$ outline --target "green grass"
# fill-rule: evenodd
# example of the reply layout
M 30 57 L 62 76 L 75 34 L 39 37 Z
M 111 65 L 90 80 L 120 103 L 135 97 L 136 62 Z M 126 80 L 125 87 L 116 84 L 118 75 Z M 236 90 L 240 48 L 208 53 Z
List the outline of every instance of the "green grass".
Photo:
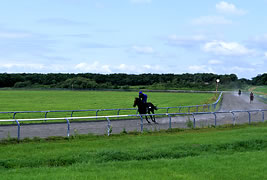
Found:
M 254 91 L 262 93 L 265 93 L 266 96 L 267 92 L 267 86 L 259 86 L 255 88 Z
M 66 91 L 44 90 L 0 90 L 0 99 L 1 103 L 0 107 L 0 111 L 36 111 L 59 110 L 74 110 L 97 109 L 105 109 L 128 108 L 133 108 L 133 104 L 134 98 L 138 96 L 138 92 L 105 91 Z M 148 96 L 148 101 L 151 102 L 159 107 L 172 107 L 205 104 L 215 102 L 214 94 L 204 93 L 175 93 L 153 92 L 145 92 Z M 44 117 L 44 113 L 38 113 L 32 114 L 17 114 L 15 118 L 33 118 Z M 70 111 L 69 113 L 48 113 L 48 117 L 66 117 L 71 115 Z M 73 116 L 94 116 L 96 112 L 75 112 Z M 116 115 L 118 111 L 103 111 L 98 113 L 98 115 Z M 136 111 L 120 111 L 120 114 L 135 114 Z M 12 118 L 13 114 L 3 115 L 0 115 L 0 119 L 8 118 Z M 161 113 L 166 111 L 161 110 L 156 113 Z M 178 111 L 176 109 L 172 111 Z
M 256 94 L 258 95 L 258 99 L 263 102 L 266 103 L 267 103 L 267 86 L 254 86 L 256 87 L 252 87 L 250 90 Z
M 214 128 L 191 130 L 182 130 L 178 131 L 149 133 L 139 134 L 117 135 L 109 137 L 105 136 L 78 136 L 70 139 L 54 140 L 43 140 L 11 144 L 0 144 L 0 173 L 2 179 L 113 179 L 266 179 L 267 157 L 267 123 L 260 123 L 256 125 L 242 125 L 234 127 Z

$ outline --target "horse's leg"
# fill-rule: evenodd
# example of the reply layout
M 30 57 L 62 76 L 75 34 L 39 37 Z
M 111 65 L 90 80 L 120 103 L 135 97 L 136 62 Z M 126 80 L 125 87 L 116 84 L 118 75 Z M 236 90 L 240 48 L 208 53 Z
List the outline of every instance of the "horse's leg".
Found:
M 150 122 L 145 114 L 146 121 L 149 123 L 150 123 Z M 146 113 L 142 113 L 144 114 Z
M 144 114 L 147 114 L 147 111 L 146 106 L 144 107 L 145 109 L 144 110 Z M 145 117 L 147 122 L 150 123 L 150 122 L 147 117 L 147 115 Z
M 150 116 L 153 122 L 156 123 L 157 123 L 155 119 L 155 115 L 152 115 Z M 151 109 L 152 114 L 156 114 L 154 112 L 154 108 L 152 111 Z
M 147 117 L 146 115 L 145 117 L 147 122 L 150 123 L 150 122 Z
M 154 121 L 154 123 L 157 123 L 155 119 L 155 115 L 153 115 Z M 153 112 L 153 114 L 154 114 L 154 113 Z
M 153 117 L 152 119 L 152 115 L 149 115 L 152 121 L 154 122 Z M 151 114 L 150 111 L 151 110 L 148 110 L 148 114 Z
M 146 121 L 149 123 L 150 123 L 150 120 L 149 122 L 147 116 L 145 116 Z M 142 118 L 143 120 L 143 116 L 141 116 Z M 140 113 L 140 115 L 141 115 L 141 114 Z

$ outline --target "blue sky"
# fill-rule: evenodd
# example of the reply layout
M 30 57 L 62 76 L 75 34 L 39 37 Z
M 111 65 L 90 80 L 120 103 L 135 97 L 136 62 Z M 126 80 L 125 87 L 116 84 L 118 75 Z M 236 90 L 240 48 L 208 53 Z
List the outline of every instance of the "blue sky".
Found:
M 66 0 L 0 0 L 0 72 L 15 73 L 99 73 L 107 74 L 116 73 L 138 74 L 143 73 L 172 73 L 176 74 L 189 73 L 196 73 L 237 74 L 239 78 L 251 78 L 267 72 L 267 12 L 267 0 L 259 0 L 251 1 L 245 0 L 220 1 L 208 0 L 198 1 L 186 0 Z

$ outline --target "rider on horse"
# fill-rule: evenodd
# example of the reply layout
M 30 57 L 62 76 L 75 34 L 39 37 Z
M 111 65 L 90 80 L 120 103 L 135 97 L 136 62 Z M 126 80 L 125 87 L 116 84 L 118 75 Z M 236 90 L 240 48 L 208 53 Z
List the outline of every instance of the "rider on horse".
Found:
M 252 91 L 250 94 L 250 103 L 253 101 L 254 97 L 254 95 Z
M 141 91 L 140 90 L 139 95 L 140 100 L 141 98 L 142 104 L 143 102 L 146 108 L 146 112 L 148 112 L 147 99 L 147 95 L 145 94 Z
M 139 93 L 139 97 L 142 101 L 145 105 L 147 102 L 147 95 L 145 94 L 141 91 Z
M 134 107 L 138 106 L 138 110 L 139 114 L 152 114 L 150 113 L 154 114 L 154 110 L 157 110 L 157 107 L 152 104 L 151 102 L 147 102 L 147 95 L 145 94 L 141 91 L 139 93 L 139 98 L 135 98 L 134 104 L 133 107 Z M 155 121 L 155 117 L 154 115 L 150 115 L 151 120 L 155 123 L 158 123 Z M 150 123 L 147 118 L 147 115 L 145 116 L 148 123 Z

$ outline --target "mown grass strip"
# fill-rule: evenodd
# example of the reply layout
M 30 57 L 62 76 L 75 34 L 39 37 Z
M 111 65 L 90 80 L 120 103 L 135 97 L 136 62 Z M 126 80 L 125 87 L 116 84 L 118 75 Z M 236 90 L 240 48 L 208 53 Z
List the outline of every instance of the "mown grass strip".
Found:
M 188 130 L 180 129 L 173 129 L 168 131 L 152 132 L 146 132 L 142 134 L 135 132 L 129 132 L 118 135 L 106 136 L 79 135 L 68 138 L 58 137 L 26 139 L 21 142 L 13 142 L 7 141 L 3 144 L 0 144 L 0 173 L 2 179 L 102 179 L 192 179 L 267 179 L 265 171 L 267 167 L 266 163 L 267 151 L 266 143 L 267 139 L 267 123 L 257 123 L 249 125 L 227 125 L 215 128 L 192 129 Z
M 163 159 L 176 159 L 199 156 L 222 155 L 232 154 L 242 152 L 266 151 L 267 145 L 266 134 L 263 134 L 258 137 L 256 133 L 260 133 L 266 130 L 267 123 L 259 123 L 252 126 L 244 125 L 239 125 L 234 127 L 230 126 L 224 126 L 216 128 L 212 128 L 192 130 L 186 130 L 174 129 L 170 131 L 154 132 L 148 132 L 144 134 L 132 134 L 116 135 L 112 137 L 100 136 L 79 136 L 68 139 L 63 137 L 53 137 L 42 139 L 36 137 L 33 139 L 26 139 L 19 143 L 15 141 L 2 141 L 2 145 L 0 145 L 0 150 L 2 149 L 3 154 L 8 153 L 3 150 L 5 146 L 20 146 L 21 150 L 25 151 L 23 156 L 19 151 L 12 153 L 7 156 L 0 155 L 0 168 L 10 169 L 19 168 L 44 167 L 59 167 L 72 166 L 76 164 L 87 163 L 103 163 L 114 162 L 147 161 Z M 199 144 L 192 140 L 188 142 L 184 140 L 181 141 L 181 135 L 185 137 L 187 136 L 197 138 L 204 137 L 203 141 L 197 140 Z M 175 138 L 177 135 L 178 141 L 172 140 L 167 143 L 160 139 L 170 137 Z M 34 157 L 24 149 L 29 148 L 36 149 Z M 229 140 L 229 134 L 240 134 L 240 136 Z M 123 145 L 128 142 L 129 148 L 123 148 Z M 66 147 L 61 150 L 60 145 L 64 143 Z M 251 133 L 249 137 L 244 136 L 245 133 Z M 105 143 L 98 148 L 99 142 Z M 53 149 L 57 149 L 58 153 L 53 153 Z M 219 134 L 214 137 L 210 136 L 215 133 Z M 94 148 L 88 149 L 86 144 Z M 45 151 L 52 148 L 49 153 Z M 217 140 L 223 138 L 225 139 L 220 141 Z M 81 141 L 81 145 L 76 144 Z M 47 154 L 51 155 L 44 155 L 43 151 Z M 254 127 L 258 130 L 253 130 Z M 134 143 L 133 140 L 139 143 Z M 152 142 L 154 144 L 148 145 Z M 11 143 L 17 143 L 12 145 Z
M 11 159 L 0 160 L 0 167 L 8 169 L 16 168 L 33 167 L 49 167 L 70 166 L 77 163 L 86 163 L 90 162 L 101 163 L 106 163 L 112 161 L 136 161 L 164 159 L 176 159 L 195 156 L 199 156 L 205 154 L 211 155 L 212 154 L 230 154 L 240 152 L 247 152 L 263 150 L 267 150 L 267 140 L 259 139 L 252 139 L 254 140 L 239 141 L 230 143 L 212 144 L 201 144 L 183 145 L 164 148 L 154 149 L 143 149 L 140 151 L 134 151 L 112 150 L 101 150 L 97 152 L 91 152 L 76 154 L 69 154 L 65 156 L 60 156 L 52 158 L 46 157 L 41 157 L 37 159 Z

